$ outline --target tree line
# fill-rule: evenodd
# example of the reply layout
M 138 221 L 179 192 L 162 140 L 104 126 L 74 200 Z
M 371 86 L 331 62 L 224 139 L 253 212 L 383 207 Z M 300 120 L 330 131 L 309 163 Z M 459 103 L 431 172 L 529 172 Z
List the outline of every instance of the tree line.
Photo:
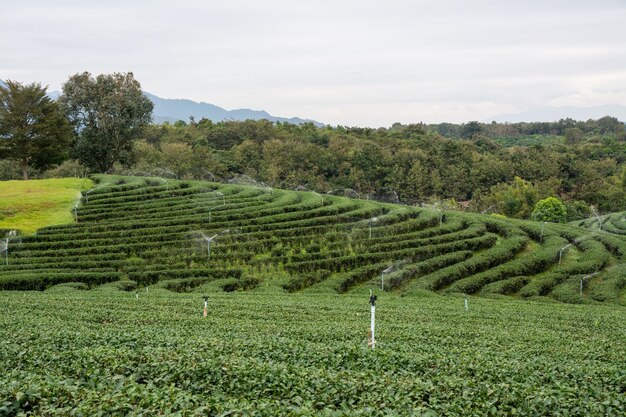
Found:
M 10 81 L 0 93 L 0 178 L 7 179 L 19 175 L 52 176 L 75 175 L 82 172 L 110 172 L 143 175 L 170 175 L 186 179 L 206 179 L 224 181 L 237 177 L 261 182 L 274 187 L 344 193 L 363 198 L 390 199 L 409 204 L 436 204 L 446 207 L 524 218 L 554 210 L 536 210 L 538 201 L 554 196 L 563 201 L 567 220 L 589 217 L 592 205 L 601 212 L 626 210 L 626 131 L 623 123 L 612 117 L 586 121 L 566 119 L 551 123 L 487 123 L 395 124 L 388 128 L 368 128 L 337 126 L 317 127 L 310 123 L 295 125 L 259 120 L 213 122 L 207 119 L 150 125 L 152 103 L 142 95 L 140 86 L 130 73 L 94 76 L 85 73 L 72 76 L 63 86 L 63 93 L 57 101 L 49 100 L 39 83 L 25 86 Z M 16 102 L 23 108 L 41 108 L 20 119 Z

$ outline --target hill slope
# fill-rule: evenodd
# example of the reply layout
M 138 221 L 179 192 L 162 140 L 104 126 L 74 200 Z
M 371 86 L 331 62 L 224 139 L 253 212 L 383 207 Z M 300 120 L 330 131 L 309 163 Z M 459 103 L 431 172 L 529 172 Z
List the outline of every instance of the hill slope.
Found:
M 227 291 L 265 287 L 283 291 L 332 292 L 365 291 L 374 286 L 409 296 L 427 291 L 517 295 L 526 298 L 549 296 L 565 302 L 606 301 L 623 302 L 626 243 L 622 237 L 570 226 L 527 222 L 498 219 L 490 216 L 437 211 L 320 194 L 201 182 L 184 182 L 151 178 L 98 176 L 99 186 L 85 193 L 78 214 L 78 223 L 41 229 L 36 235 L 11 242 L 9 265 L 0 267 L 0 289 L 42 289 L 62 282 L 83 282 L 90 286 L 124 279 L 126 286 L 155 284 L 176 291 L 186 291 L 207 283 Z M 583 296 L 579 296 L 579 285 L 583 277 L 598 272 L 595 276 L 585 278 Z
M 29 181 L 0 181 L 0 229 L 16 229 L 27 234 L 32 233 L 45 226 L 69 223 L 73 220 L 71 209 L 81 196 L 79 191 L 89 189 L 93 183 L 89 179 L 67 178 L 65 179 L 33 180 Z

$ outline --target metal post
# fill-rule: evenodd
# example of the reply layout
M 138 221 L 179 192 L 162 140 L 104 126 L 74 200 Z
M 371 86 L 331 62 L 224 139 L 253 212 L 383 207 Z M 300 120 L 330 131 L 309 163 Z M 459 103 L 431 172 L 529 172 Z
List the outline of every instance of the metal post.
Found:
M 375 347 L 375 306 L 377 298 L 377 296 L 372 294 L 370 289 L 370 300 L 369 300 L 371 307 L 371 319 L 368 342 L 368 346 L 370 346 L 373 350 Z
M 582 297 L 583 287 L 583 279 L 584 277 L 580 279 L 580 292 L 579 290 L 580 297 Z
M 208 296 L 204 295 L 206 296 L 203 296 L 204 300 L 204 306 L 203 313 L 203 317 L 206 318 L 208 314 Z
M 464 307 L 465 311 L 468 311 L 469 307 L 468 305 L 468 301 L 467 294 L 464 294 Z
M 209 223 L 211 223 L 212 219 L 212 218 L 211 214 L 212 208 L 207 209 L 209 210 Z
M 581 298 L 583 294 L 583 286 L 584 280 L 592 277 L 598 274 L 600 272 L 594 272 L 596 273 L 589 274 L 582 277 L 581 276 L 580 283 L 580 287 L 579 292 Z
M 381 272 L 381 290 L 385 291 L 384 290 L 384 276 L 385 272 L 383 272 L 385 271 Z

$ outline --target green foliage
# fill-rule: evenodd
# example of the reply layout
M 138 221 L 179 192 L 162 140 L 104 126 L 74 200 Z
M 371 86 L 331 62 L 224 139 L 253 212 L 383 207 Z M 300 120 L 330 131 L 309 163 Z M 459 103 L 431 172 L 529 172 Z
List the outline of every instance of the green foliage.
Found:
M 565 204 L 555 197 L 549 197 L 539 201 L 536 204 L 532 214 L 532 219 L 538 221 L 546 221 L 550 222 L 563 223 L 567 221 L 567 212 Z
M 13 239 L 4 265 L 0 265 L 0 281 L 5 289 L 42 289 L 62 283 L 83 282 L 91 286 L 118 280 L 131 280 L 140 285 L 156 285 L 178 292 L 190 291 L 199 286 L 235 291 L 269 286 L 277 292 L 337 291 L 343 293 L 378 285 L 381 272 L 399 261 L 403 266 L 387 274 L 383 290 L 422 295 L 424 290 L 449 292 L 522 294 L 555 296 L 569 290 L 557 286 L 571 275 L 601 271 L 621 262 L 626 252 L 626 243 L 607 233 L 592 235 L 574 226 L 525 222 L 488 216 L 447 212 L 318 194 L 257 187 L 146 177 L 94 176 L 95 188 L 84 191 L 76 212 L 78 222 L 40 229 L 37 234 Z M 553 272 L 556 267 L 560 279 L 536 291 L 529 290 L 535 281 L 518 279 Z M 606 216 L 602 222 L 603 228 L 619 236 L 626 231 L 622 218 Z M 620 303 L 619 294 L 605 299 Z
M 468 311 L 463 310 L 463 298 L 435 296 L 410 298 L 378 293 L 376 350 L 368 349 L 366 339 L 369 317 L 368 295 L 276 294 L 258 289 L 251 293 L 209 293 L 208 317 L 202 318 L 203 292 L 177 293 L 154 287 L 127 292 L 108 285 L 100 291 L 0 292 L 0 415 L 227 415 L 286 416 L 525 415 L 617 416 L 626 414 L 626 398 L 623 394 L 625 345 L 624 307 L 616 306 L 574 306 L 534 302 L 528 303 L 470 297 Z
M 35 83 L 27 85 L 23 85 L 13 81 L 6 81 L 6 87 L 0 87 L 0 158 L 7 158 L 18 162 L 21 167 L 23 180 L 27 180 L 29 176 L 29 167 L 44 169 L 52 165 L 62 162 L 67 156 L 69 145 L 71 141 L 71 127 L 59 109 L 56 103 L 46 96 L 46 89 Z
M 507 125 L 471 123 L 461 126 L 448 124 L 440 129 L 434 126 L 397 124 L 387 129 L 332 127 L 317 128 L 309 124 L 299 126 L 250 120 L 243 122 L 196 123 L 152 126 L 144 134 L 145 142 L 138 142 L 133 155 L 137 158 L 136 171 L 150 171 L 163 166 L 187 178 L 228 180 L 234 176 L 244 174 L 271 186 L 292 189 L 305 187 L 320 192 L 341 188 L 348 188 L 372 198 L 385 189 L 395 190 L 401 202 L 416 203 L 446 199 L 470 202 L 469 209 L 481 212 L 498 203 L 492 210 L 512 217 L 529 218 L 536 201 L 551 195 L 560 195 L 564 200 L 581 201 L 612 211 L 624 209 L 625 198 L 620 175 L 626 151 L 613 133 L 607 132 L 594 121 L 586 122 L 564 121 L 560 123 Z M 506 187 L 517 188 L 517 176 L 536 192 L 529 204 L 507 193 Z M 563 134 L 567 128 L 577 128 L 585 134 L 579 143 L 565 144 Z M 185 158 L 170 158 L 169 146 L 186 154 Z M 462 127 L 474 131 L 471 141 L 461 134 Z M 436 132 L 456 138 L 444 138 Z M 481 128 L 479 135 L 472 126 Z M 188 151 L 193 148 L 193 158 Z
M 149 99 L 143 96 L 140 85 L 134 78 L 132 73 L 116 73 L 108 75 L 101 74 L 94 78 L 89 72 L 71 76 L 63 86 L 63 95 L 59 98 L 59 103 L 74 126 L 77 137 L 74 153 L 83 165 L 96 172 L 105 172 L 110 170 L 117 161 L 128 165 L 131 159 L 133 142 L 141 137 L 143 130 L 151 120 L 153 105 Z

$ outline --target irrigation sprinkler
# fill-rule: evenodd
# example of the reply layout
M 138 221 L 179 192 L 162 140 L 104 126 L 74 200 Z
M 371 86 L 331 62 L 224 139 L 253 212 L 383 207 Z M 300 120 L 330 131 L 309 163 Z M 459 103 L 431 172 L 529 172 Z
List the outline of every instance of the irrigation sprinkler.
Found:
M 135 292 L 137 293 L 135 294 L 137 301 L 139 298 L 139 292 Z
M 161 174 L 157 176 L 162 176 L 163 173 L 168 174 L 172 176 L 177 180 L 179 179 L 178 176 L 178 175 L 171 171 L 160 168 L 156 171 L 160 173 Z
M 222 235 L 230 232 L 230 230 L 229 229 L 225 229 L 225 230 L 210 237 L 206 236 L 205 234 L 201 233 L 201 237 L 207 242 L 207 253 L 209 259 L 211 255 L 211 243 L 218 237 Z
M 222 197 L 222 206 L 226 205 L 225 196 L 224 194 L 218 191 L 214 191 L 215 194 L 217 194 Z
M 324 204 L 324 198 L 323 194 L 319 193 L 315 191 L 313 191 L 313 194 L 318 195 L 321 199 L 321 205 L 323 208 Z
M 369 220 L 369 239 L 372 239 L 372 223 L 374 223 L 378 221 L 378 217 L 374 217 L 370 219 Z
M 540 241 L 539 243 L 543 243 L 542 242 L 544 231 L 545 226 L 547 222 L 544 221 L 541 228 Z
M 596 273 L 589 274 L 582 277 L 581 276 L 580 283 L 580 289 L 579 287 L 580 293 L 580 297 L 582 297 L 583 293 L 583 287 L 585 279 L 591 278 L 592 277 L 598 274 L 600 272 L 594 272 Z
M 73 212 L 74 216 L 76 222 L 78 223 L 78 214 L 77 209 L 78 211 L 78 203 L 75 203 L 75 204 L 73 208 Z
M 407 261 L 405 260 L 401 260 L 396 262 L 381 272 L 381 290 L 385 291 L 384 290 L 384 275 L 395 271 L 402 267 Z
M 381 272 L 381 290 L 384 290 L 384 275 L 393 271 L 396 265 L 395 263 L 394 265 L 392 265 Z
M 467 294 L 464 294 L 464 310 L 467 311 L 469 310 L 468 299 Z
M 368 346 L 374 350 L 375 346 L 375 312 L 377 296 L 372 294 L 372 292 L 370 289 L 370 296 L 369 301 L 371 308 L 371 315 L 370 328 L 368 332 Z
M 562 256 L 565 250 L 566 250 L 573 245 L 571 243 L 563 247 L 559 250 L 559 259 L 558 266 L 560 267 L 562 260 Z
M 7 238 L 3 241 L 0 241 L 0 254 L 4 254 L 5 262 L 6 265 L 8 265 L 8 260 L 9 242 L 9 238 Z
M 598 222 L 599 231 L 600 230 L 602 230 L 602 221 L 595 207 L 593 206 L 590 207 L 593 214 L 596 218 Z
M 206 318 L 208 314 L 208 296 L 206 295 L 203 296 L 204 300 L 203 317 Z
M 499 205 L 504 204 L 504 202 L 502 201 L 491 205 L 485 209 L 481 211 L 481 214 L 485 214 L 490 210 L 495 207 Z
M 441 209 L 437 208 L 437 206 L 441 203 L 437 202 L 435 204 L 431 204 L 421 203 L 422 207 L 426 206 L 427 207 L 431 208 L 431 209 L 439 212 L 439 226 L 442 226 L 443 218 L 443 213 Z

